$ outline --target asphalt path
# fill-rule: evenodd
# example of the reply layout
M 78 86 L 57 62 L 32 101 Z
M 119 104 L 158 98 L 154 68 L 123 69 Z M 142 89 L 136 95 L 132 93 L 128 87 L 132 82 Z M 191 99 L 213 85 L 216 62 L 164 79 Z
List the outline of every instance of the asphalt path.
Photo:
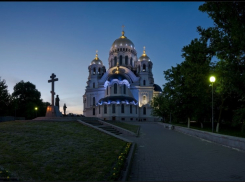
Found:
M 136 124 L 141 126 L 139 137 L 125 137 L 137 143 L 136 151 L 133 159 L 129 181 L 245 181 L 245 152 L 237 150 L 191 136 L 172 130 L 167 129 L 160 125 L 154 122 L 137 122 Z

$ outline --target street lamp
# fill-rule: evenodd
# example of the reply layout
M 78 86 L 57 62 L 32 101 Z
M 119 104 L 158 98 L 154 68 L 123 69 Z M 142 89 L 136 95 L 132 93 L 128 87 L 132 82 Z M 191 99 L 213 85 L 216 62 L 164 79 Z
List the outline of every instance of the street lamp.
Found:
M 36 114 L 36 118 L 37 116 L 37 112 L 38 108 L 36 107 L 35 106 Z
M 210 77 L 210 81 L 212 84 L 212 133 L 213 131 L 213 84 L 215 81 L 215 77 L 213 76 Z

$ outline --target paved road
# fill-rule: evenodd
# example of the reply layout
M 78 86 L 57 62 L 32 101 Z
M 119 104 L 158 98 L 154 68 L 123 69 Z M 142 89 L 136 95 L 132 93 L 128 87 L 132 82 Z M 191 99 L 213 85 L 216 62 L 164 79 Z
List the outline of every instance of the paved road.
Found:
M 132 137 L 126 137 L 137 143 L 137 147 L 133 161 L 132 167 L 129 179 L 131 181 L 245 181 L 245 152 L 242 152 L 197 138 L 164 128 L 163 126 L 156 123 L 138 123 L 137 124 L 141 125 L 140 135 L 138 138 Z

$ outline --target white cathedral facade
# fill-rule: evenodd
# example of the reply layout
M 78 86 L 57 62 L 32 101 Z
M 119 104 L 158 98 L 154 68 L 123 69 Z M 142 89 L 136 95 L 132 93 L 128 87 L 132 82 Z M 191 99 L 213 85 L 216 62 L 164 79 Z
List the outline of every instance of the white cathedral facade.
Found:
M 89 117 L 97 117 L 103 120 L 132 121 L 155 121 L 158 119 L 151 115 L 152 107 L 150 106 L 150 102 L 154 96 L 156 96 L 162 92 L 161 86 L 155 84 L 152 72 L 153 63 L 146 54 L 145 49 L 143 50 L 143 54 L 138 58 L 133 42 L 124 35 L 124 31 L 122 31 L 122 36 L 114 41 L 109 52 L 109 56 L 108 60 L 109 64 L 109 68 L 107 71 L 103 63 L 98 57 L 97 52 L 95 58 L 88 67 L 89 73 L 87 84 L 83 98 L 84 109 L 83 112 L 84 116 Z

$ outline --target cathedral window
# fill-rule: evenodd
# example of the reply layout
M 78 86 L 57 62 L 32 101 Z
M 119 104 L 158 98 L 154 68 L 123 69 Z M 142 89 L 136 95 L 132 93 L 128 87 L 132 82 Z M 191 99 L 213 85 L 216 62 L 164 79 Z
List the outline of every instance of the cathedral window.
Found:
M 145 72 L 146 70 L 146 66 L 147 65 L 143 64 L 143 70 L 141 71 Z
M 121 104 L 121 113 L 124 113 L 124 104 Z
M 93 108 L 93 115 L 95 115 L 95 108 Z
M 112 104 L 112 113 L 116 113 L 115 104 Z
M 126 85 L 124 83 L 123 88 L 123 93 L 126 94 Z
M 146 107 L 143 107 L 143 115 L 146 115 Z
M 93 106 L 95 106 L 95 97 L 93 97 Z
M 143 81 L 143 85 L 145 86 L 146 85 L 146 81 L 144 79 Z
M 114 94 L 117 94 L 117 84 L 115 82 L 114 87 Z
M 114 66 L 118 65 L 117 64 L 117 57 L 114 57 Z
M 132 114 L 132 105 L 130 105 L 130 114 Z
M 128 56 L 125 56 L 125 64 L 128 65 Z
M 122 65 L 122 55 L 120 55 L 119 60 L 119 65 Z
M 133 66 L 132 61 L 132 56 L 130 59 L 130 65 Z
M 97 74 L 96 73 L 96 69 L 94 67 L 93 69 L 93 75 Z
M 95 83 L 93 81 L 93 88 L 95 88 Z
M 143 99 L 144 102 L 146 100 L 146 96 L 144 94 Z
M 104 114 L 107 114 L 107 105 L 104 105 Z

